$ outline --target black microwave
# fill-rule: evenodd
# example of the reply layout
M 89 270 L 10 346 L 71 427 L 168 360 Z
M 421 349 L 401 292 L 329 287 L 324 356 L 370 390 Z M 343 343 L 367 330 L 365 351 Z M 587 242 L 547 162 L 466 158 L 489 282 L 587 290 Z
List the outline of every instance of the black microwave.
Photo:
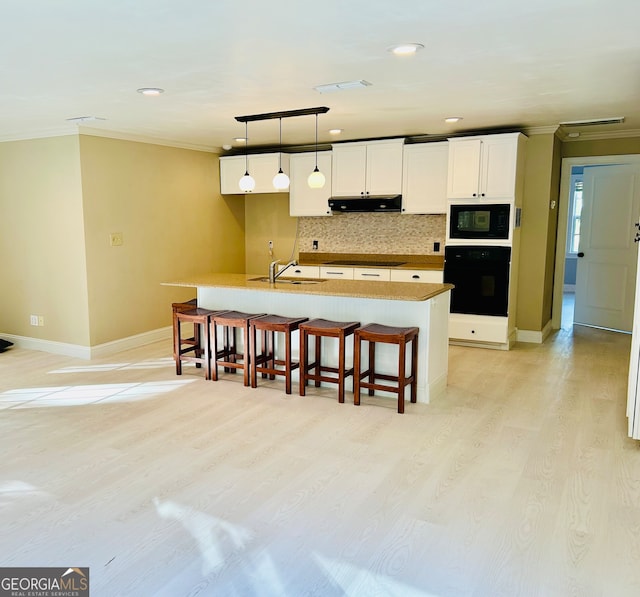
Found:
M 510 227 L 510 204 L 450 204 L 449 210 L 449 238 L 454 239 L 490 239 L 505 240 L 509 239 Z

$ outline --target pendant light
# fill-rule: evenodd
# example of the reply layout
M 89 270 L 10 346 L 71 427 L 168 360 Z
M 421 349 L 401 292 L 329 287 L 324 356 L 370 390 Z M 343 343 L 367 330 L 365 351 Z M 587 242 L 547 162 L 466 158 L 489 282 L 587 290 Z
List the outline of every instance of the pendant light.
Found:
M 324 187 L 325 183 L 325 177 L 323 173 L 319 171 L 317 163 L 318 143 L 318 115 L 316 112 L 315 117 L 315 167 L 313 171 L 308 178 L 308 184 L 310 188 L 315 189 L 319 189 Z
M 289 188 L 290 180 L 286 173 L 284 173 L 281 166 L 282 158 L 282 118 L 279 118 L 279 129 L 280 133 L 279 146 L 279 168 L 278 173 L 274 176 L 273 181 L 273 185 L 276 190 L 284 191 Z
M 254 190 L 256 183 L 254 178 L 249 174 L 248 169 L 248 151 L 247 147 L 248 141 L 248 124 L 245 120 L 245 173 L 239 181 L 239 185 L 240 189 L 244 192 L 250 192 Z

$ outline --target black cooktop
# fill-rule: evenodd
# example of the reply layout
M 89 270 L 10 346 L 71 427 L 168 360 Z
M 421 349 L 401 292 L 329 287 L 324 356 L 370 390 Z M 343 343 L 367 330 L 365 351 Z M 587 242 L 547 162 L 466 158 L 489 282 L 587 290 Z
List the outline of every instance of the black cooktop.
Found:
M 353 260 L 336 260 L 328 262 L 329 265 L 359 266 L 370 266 L 389 267 L 393 267 L 402 265 L 406 262 L 390 261 L 375 261 Z

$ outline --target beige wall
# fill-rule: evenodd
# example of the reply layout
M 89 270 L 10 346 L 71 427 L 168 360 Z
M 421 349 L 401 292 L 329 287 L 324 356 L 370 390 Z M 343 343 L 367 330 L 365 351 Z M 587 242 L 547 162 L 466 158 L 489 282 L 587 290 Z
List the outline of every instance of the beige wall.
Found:
M 0 318 L 0 333 L 87 346 L 89 342 L 88 311 L 79 146 L 78 136 L 52 138 L 0 143 Z M 44 327 L 32 327 L 28 321 L 31 314 L 44 316 Z
M 92 346 L 170 325 L 170 302 L 194 297 L 194 291 L 161 286 L 161 282 L 179 279 L 195 273 L 214 271 L 228 272 L 242 271 L 244 264 L 244 228 L 243 197 L 222 198 L 219 194 L 218 155 L 149 144 L 82 135 L 80 139 L 90 322 L 90 342 Z M 123 233 L 124 245 L 117 247 L 110 247 L 109 236 L 112 232 Z
M 610 155 L 640 154 L 640 136 L 635 137 L 611 139 L 576 141 L 566 142 L 562 144 L 562 157 L 580 157 Z
M 527 145 L 525 170 L 519 269 L 517 314 L 516 323 L 518 330 L 540 331 L 551 318 L 551 312 L 556 230 L 558 214 L 557 203 L 559 181 L 560 143 L 554 134 L 530 135 Z M 551 210 L 550 205 L 552 200 L 556 200 L 556 207 Z
M 289 216 L 289 195 L 281 193 L 268 194 L 246 195 L 239 196 L 245 207 L 245 242 L 246 258 L 245 269 L 246 273 L 267 274 L 270 261 L 274 259 L 279 259 L 285 263 L 289 260 L 293 252 L 296 235 L 296 218 Z M 268 241 L 273 240 L 273 258 L 269 254 Z
M 164 287 L 160 283 L 211 271 L 231 272 L 244 270 L 244 197 L 220 197 L 218 155 L 202 152 L 84 135 L 0 143 L 0 253 L 2 257 L 0 313 L 0 333 L 85 346 L 94 346 L 170 325 L 170 302 L 194 297 L 194 290 Z M 123 233 L 124 246 L 110 247 L 109 233 Z M 29 314 L 43 315 L 45 327 L 30 327 Z

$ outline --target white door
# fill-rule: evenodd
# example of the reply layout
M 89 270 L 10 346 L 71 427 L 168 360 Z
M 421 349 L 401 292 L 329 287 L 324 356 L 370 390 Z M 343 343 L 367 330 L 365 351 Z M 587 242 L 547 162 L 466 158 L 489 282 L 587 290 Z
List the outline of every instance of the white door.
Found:
M 640 272 L 636 277 L 636 296 L 632 337 L 629 368 L 627 398 L 628 436 L 634 439 L 640 439 L 640 389 L 639 385 L 640 361 L 640 290 Z
M 614 165 L 612 166 L 586 167 L 584 171 L 580 245 L 578 256 L 574 319 L 575 323 L 630 332 L 632 328 L 637 258 L 637 247 L 633 241 L 640 212 L 640 167 L 632 165 Z

